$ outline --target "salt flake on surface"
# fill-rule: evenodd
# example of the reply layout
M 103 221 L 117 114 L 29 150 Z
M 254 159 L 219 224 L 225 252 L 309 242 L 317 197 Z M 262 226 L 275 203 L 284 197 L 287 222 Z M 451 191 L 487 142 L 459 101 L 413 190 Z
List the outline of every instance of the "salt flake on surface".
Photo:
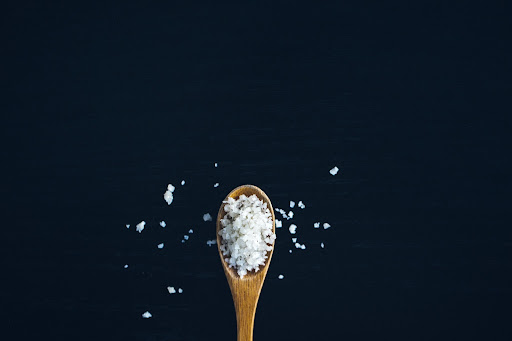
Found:
M 290 219 L 293 218 L 294 215 L 293 211 L 289 211 L 288 214 L 288 218 L 286 219 Z
M 324 243 L 323 242 L 320 244 L 321 248 L 324 248 Z
M 295 243 L 297 242 L 297 238 L 292 238 L 292 242 Z
M 179 288 L 178 291 L 178 293 L 181 293 L 179 294 L 183 293 L 183 289 L 181 288 Z
M 314 228 L 319 228 L 320 226 L 320 222 L 315 222 L 314 224 Z
M 281 228 L 282 226 L 282 221 L 281 221 L 277 219 L 276 218 L 275 224 L 276 228 Z
M 166 225 L 165 221 L 161 221 L 160 224 L 161 227 L 166 227 Z
M 129 267 L 127 263 L 125 266 L 124 264 L 124 267 L 125 269 Z
M 294 201 L 290 201 L 290 208 L 294 208 L 295 204 L 295 202 Z
M 289 253 L 292 253 L 292 250 L 290 248 Z
M 169 293 L 169 294 L 173 294 L 177 292 L 176 291 L 174 287 L 172 287 L 168 286 L 167 289 Z
M 182 180 L 181 183 L 182 186 L 185 185 L 185 180 Z
M 295 234 L 296 232 L 297 226 L 295 224 L 291 224 L 289 228 L 289 232 L 292 234 Z
M 164 247 L 164 243 L 161 243 L 156 246 L 160 249 L 162 249 Z
M 144 230 L 146 222 L 144 221 L 140 222 L 140 223 L 136 225 L 136 231 L 140 233 Z
M 193 234 L 193 229 L 190 229 L 188 232 L 188 233 Z
M 152 314 L 148 311 L 146 311 L 146 312 L 142 314 L 142 317 L 148 319 L 146 318 L 151 318 L 152 316 Z
M 212 221 L 212 218 L 210 214 L 208 213 L 207 213 L 203 215 L 203 219 L 205 222 L 208 221 Z
M 302 209 L 306 208 L 305 207 L 305 204 L 301 201 L 298 202 L 298 207 Z
M 334 166 L 336 167 L 333 168 L 329 171 L 333 176 L 337 174 L 339 170 L 338 167 Z
M 214 187 L 218 187 L 219 185 L 219 183 L 216 183 L 212 186 Z
M 215 162 L 214 167 L 217 167 L 219 165 L 216 163 Z
M 166 192 L 164 194 L 164 199 L 168 204 L 169 205 L 172 203 L 173 199 L 173 193 L 175 189 L 175 188 L 172 184 L 168 184 Z
M 184 235 L 184 240 L 188 240 L 189 238 L 189 236 L 188 235 Z
M 130 226 L 130 224 L 126 224 L 126 228 L 129 228 Z
M 324 223 L 323 226 L 324 229 L 327 229 L 331 227 L 332 226 L 328 223 Z
M 284 277 L 281 273 L 278 277 L 279 280 L 280 278 L 280 280 L 284 278 Z
M 212 244 L 213 245 L 217 244 L 217 241 L 215 240 L 207 240 L 206 244 L 207 244 L 210 248 Z
M 305 244 L 302 244 L 301 247 L 301 249 L 305 249 L 306 248 Z

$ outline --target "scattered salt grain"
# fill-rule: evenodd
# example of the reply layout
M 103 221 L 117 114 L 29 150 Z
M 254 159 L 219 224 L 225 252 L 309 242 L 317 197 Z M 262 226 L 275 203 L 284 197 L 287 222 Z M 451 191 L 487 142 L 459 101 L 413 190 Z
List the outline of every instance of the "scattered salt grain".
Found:
M 208 213 L 207 213 L 203 215 L 203 219 L 206 223 L 206 221 L 211 221 L 212 219 L 211 215 Z
M 293 218 L 294 215 L 293 211 L 289 211 L 288 214 L 288 218 L 286 219 L 290 219 Z
M 126 224 L 126 228 L 129 228 L 130 226 L 130 224 Z
M 320 226 L 320 222 L 315 222 L 314 224 L 314 228 L 319 228 Z
M 211 245 L 215 245 L 217 243 L 216 240 L 209 240 L 206 242 L 209 247 L 211 247 Z
M 189 236 L 188 235 L 184 235 L 184 240 L 188 240 L 189 238 Z
M 295 234 L 296 232 L 297 226 L 295 224 L 291 224 L 289 228 L 289 232 L 292 234 Z
M 225 258 L 225 260 L 229 267 L 236 268 L 238 275 L 242 278 L 250 271 L 258 271 L 268 257 L 267 252 L 272 250 L 272 244 L 275 240 L 276 236 L 272 230 L 272 217 L 269 209 L 266 204 L 255 195 L 248 196 L 242 195 L 237 199 L 229 197 L 224 203 L 225 216 L 220 221 L 222 228 L 218 233 L 221 238 L 220 250 Z
M 188 232 L 188 233 L 193 234 L 193 229 L 190 229 Z
M 282 221 L 281 221 L 277 219 L 276 218 L 275 224 L 276 228 L 281 228 L 282 226 Z
M 324 229 L 327 229 L 331 227 L 332 226 L 328 223 L 324 223 L 323 226 Z
M 333 176 L 337 174 L 339 170 L 338 167 L 334 166 L 336 167 L 333 168 L 329 171 Z
M 175 188 L 172 184 L 168 184 L 167 190 L 164 194 L 164 199 L 168 204 L 169 205 L 172 203 L 173 199 L 173 193 L 175 189 Z
M 292 238 L 292 242 L 295 243 L 297 242 L 297 238 Z
M 169 293 L 169 294 L 173 294 L 177 292 L 176 291 L 174 287 L 169 287 L 171 286 L 167 287 L 167 289 Z
M 298 248 L 302 247 L 301 246 L 299 243 L 295 243 L 295 247 Z
M 179 288 L 178 291 L 179 294 L 183 293 L 183 289 Z
M 280 280 L 284 278 L 284 276 L 282 274 L 278 276 L 278 280 L 279 278 Z
M 164 243 L 161 243 L 156 246 L 160 249 L 162 249 L 164 247 Z
M 185 243 L 185 240 L 182 240 L 181 243 Z
M 219 183 L 216 183 L 212 186 L 214 187 L 218 187 L 219 185 Z
M 125 266 L 124 264 L 124 267 L 125 269 L 129 267 L 127 263 Z
M 185 180 L 182 180 L 181 183 L 182 186 L 185 185 Z
M 289 253 L 292 253 L 292 250 L 290 248 Z
M 301 246 L 301 249 L 305 249 L 306 247 L 303 243 Z
M 323 242 L 320 244 L 321 248 L 324 248 L 324 243 Z
M 215 162 L 214 167 L 217 167 L 219 165 L 216 163 Z
M 305 204 L 301 201 L 298 202 L 298 207 L 302 209 L 306 208 L 305 207 Z
M 165 221 L 161 221 L 160 224 L 161 227 L 166 227 L 166 225 Z
M 151 318 L 152 316 L 152 314 L 148 311 L 147 311 L 141 315 L 143 316 L 141 317 L 146 318 Z
M 144 230 L 146 222 L 144 221 L 140 222 L 140 223 L 136 225 L 136 231 L 140 233 Z
M 295 204 L 295 202 L 294 201 L 290 201 L 290 208 L 294 208 Z

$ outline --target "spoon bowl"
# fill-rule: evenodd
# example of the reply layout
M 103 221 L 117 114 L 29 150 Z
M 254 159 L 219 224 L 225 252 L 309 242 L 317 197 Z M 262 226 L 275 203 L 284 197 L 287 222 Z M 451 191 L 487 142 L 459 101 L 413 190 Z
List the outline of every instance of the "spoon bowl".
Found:
M 237 337 L 238 341 L 253 341 L 253 330 L 255 313 L 257 304 L 273 253 L 275 242 L 272 245 L 272 249 L 266 253 L 267 258 L 264 266 L 256 272 L 254 270 L 249 272 L 241 279 L 235 269 L 228 266 L 220 249 L 221 239 L 219 232 L 222 227 L 220 222 L 226 213 L 224 210 L 225 203 L 223 202 L 219 210 L 216 223 L 216 232 L 218 249 L 221 261 L 233 298 L 237 320 Z M 248 197 L 254 194 L 266 204 L 271 213 L 273 226 L 272 227 L 273 233 L 275 233 L 275 216 L 273 208 L 269 198 L 260 188 L 252 185 L 244 185 L 238 187 L 231 191 L 223 201 L 225 201 L 230 197 L 237 200 L 242 194 Z

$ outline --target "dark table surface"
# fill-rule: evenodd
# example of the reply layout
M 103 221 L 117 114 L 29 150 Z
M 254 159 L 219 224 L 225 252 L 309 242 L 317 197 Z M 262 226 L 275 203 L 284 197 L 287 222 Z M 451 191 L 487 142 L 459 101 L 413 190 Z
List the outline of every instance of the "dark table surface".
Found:
M 276 207 L 287 209 L 289 200 L 306 203 L 278 233 L 276 248 L 256 314 L 255 340 L 511 340 L 512 240 L 510 229 L 510 114 L 505 97 L 510 91 L 510 25 L 505 6 L 450 5 L 442 2 L 412 5 L 333 3 L 173 4 L 74 5 L 59 6 L 17 1 L 1 10 L 2 58 L 2 153 L 4 162 L 2 255 L 2 319 L 5 333 L 14 333 L 17 339 L 56 337 L 95 340 L 236 340 L 236 322 L 230 294 L 215 247 L 207 247 L 206 240 L 215 238 L 213 223 L 201 220 L 206 211 L 215 216 L 222 199 L 233 187 L 250 182 L 264 189 Z M 287 227 L 292 222 L 298 226 L 297 238 L 308 247 L 289 254 L 292 244 Z M 177 186 L 174 203 L 168 207 L 162 196 L 168 182 Z M 168 295 L 167 285 L 184 288 L 182 295 Z M 312 228 L 316 221 L 331 223 L 329 230 Z M 148 223 L 141 235 L 133 227 L 143 219 Z M 195 230 L 187 244 L 179 242 L 191 227 Z M 328 174 L 333 165 L 341 169 L 335 177 Z M 147 309 L 154 316 L 148 320 L 140 317 Z

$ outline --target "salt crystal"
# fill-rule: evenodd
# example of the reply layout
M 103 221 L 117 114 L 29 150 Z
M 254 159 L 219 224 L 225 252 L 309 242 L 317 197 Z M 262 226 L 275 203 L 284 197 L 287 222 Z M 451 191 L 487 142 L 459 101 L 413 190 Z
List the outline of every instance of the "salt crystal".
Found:
M 297 242 L 297 238 L 292 238 L 292 242 L 295 243 Z
M 320 226 L 320 222 L 315 222 L 314 224 L 314 228 L 319 228 Z
M 187 232 L 191 234 L 193 233 L 193 229 L 191 229 Z
M 185 243 L 185 240 L 182 240 L 181 243 Z
M 295 204 L 295 202 L 294 201 L 290 201 L 290 208 L 294 208 Z
M 284 277 L 281 273 L 278 277 L 279 279 L 283 279 Z
M 161 227 L 166 227 L 166 225 L 165 221 L 161 221 L 160 224 Z
M 336 167 L 333 168 L 329 171 L 333 176 L 337 174 L 339 170 L 338 167 L 334 166 Z
M 169 205 L 172 203 L 173 199 L 173 193 L 175 189 L 175 188 L 172 184 L 168 184 L 167 190 L 164 194 L 164 199 L 168 204 Z
M 320 244 L 321 248 L 324 248 L 324 243 L 323 242 Z
M 219 165 L 216 163 L 215 162 L 214 167 L 217 167 Z
M 275 224 L 276 228 L 281 228 L 282 226 L 282 221 L 281 221 L 277 219 L 276 218 Z
M 169 294 L 173 294 L 177 292 L 176 291 L 174 287 L 169 287 L 171 286 L 167 287 L 167 289 L 169 293 Z
M 203 215 L 203 219 L 206 223 L 206 221 L 211 221 L 212 219 L 211 215 L 208 213 L 207 213 Z
M 324 223 L 323 226 L 324 229 L 327 229 L 331 227 L 332 226 L 328 223 Z
M 152 316 L 150 312 L 148 311 L 147 311 L 141 315 L 143 316 L 141 317 L 146 318 L 151 318 Z
M 146 222 L 144 221 L 140 222 L 140 223 L 136 225 L 136 231 L 140 233 L 144 230 Z
M 184 235 L 184 240 L 188 240 L 189 238 L 189 236 L 188 235 Z
M 219 185 L 219 183 L 216 183 L 212 186 L 214 187 L 218 187 Z
M 295 247 L 298 248 L 302 247 L 301 246 L 299 243 L 295 243 Z
M 129 228 L 130 226 L 130 224 L 126 224 L 126 228 Z
M 303 243 L 301 246 L 301 249 L 305 249 L 306 247 Z
M 292 234 L 295 234 L 296 232 L 297 226 L 295 224 L 291 224 L 289 228 L 289 232 Z
M 289 253 L 292 253 L 292 250 L 290 248 Z
M 215 245 L 217 243 L 216 240 L 209 240 L 206 242 L 209 247 L 211 247 L 211 245 Z
M 288 214 L 288 218 L 286 219 L 290 219 L 293 218 L 294 214 L 292 211 L 289 211 Z
M 185 180 L 182 180 L 181 183 L 182 186 L 185 185 Z
M 306 208 L 305 207 L 305 204 L 301 201 L 298 202 L 298 207 L 302 209 Z
M 128 264 L 124 265 L 125 270 L 127 267 L 128 269 Z
M 178 291 L 178 293 L 181 293 L 179 294 L 183 293 L 183 289 L 179 288 Z
M 164 247 L 164 243 L 161 243 L 156 246 L 160 249 L 162 249 Z

